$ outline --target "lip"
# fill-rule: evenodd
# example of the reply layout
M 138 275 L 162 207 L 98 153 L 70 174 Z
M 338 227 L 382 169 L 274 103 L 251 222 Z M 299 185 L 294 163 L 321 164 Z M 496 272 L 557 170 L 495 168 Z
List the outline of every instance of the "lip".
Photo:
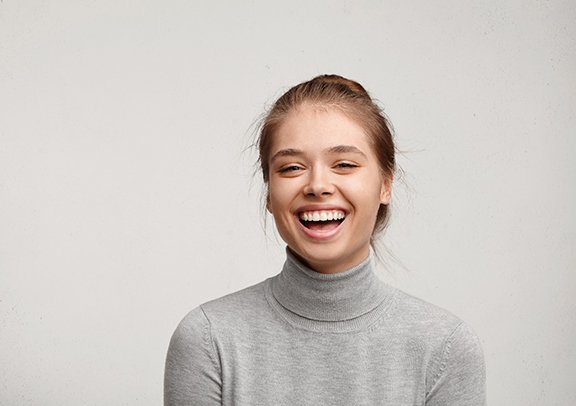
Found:
M 327 240 L 332 238 L 339 234 L 342 228 L 346 221 L 349 212 L 345 209 L 339 206 L 322 204 L 323 205 L 308 205 L 300 207 L 294 212 L 294 215 L 297 225 L 304 234 L 308 237 L 315 240 Z M 304 226 L 300 221 L 299 215 L 303 212 L 310 211 L 320 211 L 323 210 L 336 210 L 343 211 L 346 216 L 344 219 L 335 229 L 327 231 L 320 231 L 312 230 Z

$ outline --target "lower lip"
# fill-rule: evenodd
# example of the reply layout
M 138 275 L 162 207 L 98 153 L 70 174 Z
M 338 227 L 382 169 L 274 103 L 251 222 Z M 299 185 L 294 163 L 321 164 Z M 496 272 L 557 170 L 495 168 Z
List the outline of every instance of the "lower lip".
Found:
M 345 223 L 346 219 L 345 219 L 335 228 L 331 230 L 325 231 L 319 231 L 310 229 L 306 227 L 300 222 L 298 217 L 296 217 L 297 224 L 304 233 L 309 237 L 316 240 L 326 240 L 332 238 L 339 233 L 341 229 L 343 224 Z

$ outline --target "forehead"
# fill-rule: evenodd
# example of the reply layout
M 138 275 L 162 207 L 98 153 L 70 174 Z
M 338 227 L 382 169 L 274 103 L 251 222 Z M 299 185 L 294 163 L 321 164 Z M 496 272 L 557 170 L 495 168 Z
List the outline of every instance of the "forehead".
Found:
M 291 111 L 285 118 L 274 135 L 271 150 L 272 156 L 276 150 L 291 148 L 307 151 L 323 150 L 338 145 L 351 145 L 367 153 L 371 152 L 370 140 L 364 128 L 353 119 L 338 109 L 304 105 Z

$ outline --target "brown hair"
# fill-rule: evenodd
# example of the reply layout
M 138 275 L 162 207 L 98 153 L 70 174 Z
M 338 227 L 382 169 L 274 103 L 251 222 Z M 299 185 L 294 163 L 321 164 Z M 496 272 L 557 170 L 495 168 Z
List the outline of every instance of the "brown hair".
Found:
M 269 162 L 273 136 L 289 113 L 304 104 L 312 105 L 322 108 L 336 108 L 362 126 L 370 139 L 380 167 L 384 175 L 391 180 L 395 170 L 395 149 L 391 127 L 381 108 L 375 103 L 363 86 L 356 82 L 337 75 L 320 75 L 308 81 L 299 84 L 291 88 L 278 99 L 264 118 L 261 127 L 258 140 L 259 162 L 265 184 L 267 185 L 269 180 Z M 374 228 L 373 236 L 383 230 L 386 226 L 389 215 L 388 205 L 383 205 L 379 208 Z

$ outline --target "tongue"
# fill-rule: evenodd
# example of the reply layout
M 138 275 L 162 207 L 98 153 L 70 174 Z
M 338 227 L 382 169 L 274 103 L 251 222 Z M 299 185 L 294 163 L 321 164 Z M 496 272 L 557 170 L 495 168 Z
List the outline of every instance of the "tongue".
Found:
M 306 225 L 309 229 L 317 231 L 327 231 L 332 230 L 339 226 L 340 222 L 337 220 L 332 220 L 330 221 L 319 221 L 321 222 L 314 221 L 306 222 Z

